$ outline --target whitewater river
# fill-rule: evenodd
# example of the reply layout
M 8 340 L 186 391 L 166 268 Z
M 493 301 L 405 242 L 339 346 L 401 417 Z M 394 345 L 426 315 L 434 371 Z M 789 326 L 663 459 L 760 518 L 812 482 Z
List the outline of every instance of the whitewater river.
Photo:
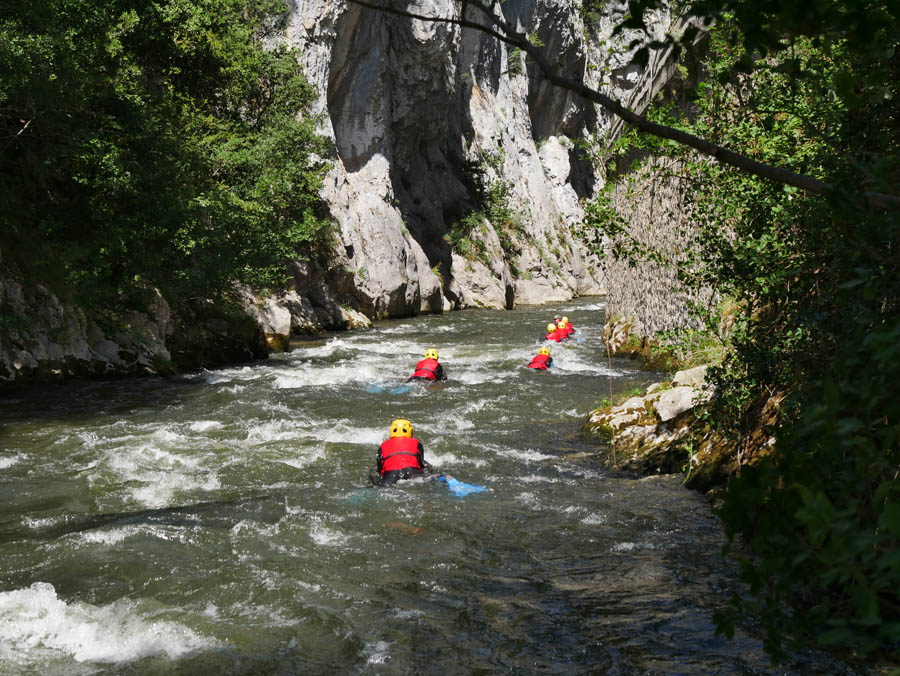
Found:
M 658 377 L 620 359 L 609 370 L 598 339 L 605 315 L 602 299 L 585 299 L 557 305 L 504 312 L 477 310 L 379 323 L 372 331 L 330 335 L 258 364 L 173 378 L 56 385 L 0 397 L 0 675 L 173 674 L 852 674 L 818 655 L 798 655 L 780 668 L 770 666 L 752 629 L 741 630 L 733 641 L 715 638 L 711 614 L 735 590 L 736 567 L 720 555 L 723 533 L 704 498 L 681 487 L 678 476 L 634 480 L 605 472 L 579 434 L 585 415 L 603 395 L 647 385 Z M 379 490 L 368 486 L 367 473 L 394 417 L 408 417 L 433 466 L 462 481 L 486 486 L 481 493 L 456 498 L 440 483 Z M 566 315 L 581 332 L 578 342 L 553 348 L 554 368 L 545 374 L 523 368 L 536 352 L 536 340 L 556 311 Z M 441 387 L 403 391 L 402 381 L 429 347 L 437 348 L 450 379 Z

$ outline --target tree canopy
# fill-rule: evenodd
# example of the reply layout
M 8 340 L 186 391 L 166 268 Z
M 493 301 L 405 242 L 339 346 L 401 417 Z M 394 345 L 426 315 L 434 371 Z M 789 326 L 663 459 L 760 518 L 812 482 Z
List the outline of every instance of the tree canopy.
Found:
M 50 284 L 57 292 L 75 294 L 82 302 L 134 306 L 149 286 L 161 287 L 176 297 L 220 295 L 236 279 L 263 286 L 282 283 L 286 258 L 313 254 L 329 245 L 330 224 L 317 196 L 330 148 L 315 132 L 315 121 L 308 112 L 316 94 L 306 81 L 293 51 L 274 40 L 283 27 L 285 6 L 277 0 L 163 0 L 49 0 L 38 3 L 14 0 L 0 7 L 0 209 L 4 264 L 26 277 Z

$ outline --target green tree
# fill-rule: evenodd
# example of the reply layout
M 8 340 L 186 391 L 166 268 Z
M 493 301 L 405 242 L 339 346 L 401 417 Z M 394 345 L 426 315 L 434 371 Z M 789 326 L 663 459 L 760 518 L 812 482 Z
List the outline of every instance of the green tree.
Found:
M 754 557 L 743 560 L 743 575 L 754 597 L 735 597 L 731 608 L 719 614 L 719 627 L 726 635 L 746 612 L 761 619 L 767 633 L 767 650 L 779 657 L 786 645 L 821 646 L 863 656 L 894 651 L 900 636 L 900 532 L 897 528 L 899 406 L 893 394 L 900 369 L 895 359 L 900 331 L 900 218 L 897 210 L 872 209 L 865 191 L 890 189 L 900 172 L 900 132 L 895 104 L 900 63 L 895 56 L 883 61 L 850 39 L 823 40 L 797 34 L 750 60 L 742 26 L 734 16 L 721 16 L 711 35 L 704 77 L 687 116 L 662 108 L 650 115 L 667 126 L 680 127 L 763 163 L 784 166 L 799 174 L 827 176 L 832 187 L 823 198 L 704 160 L 671 142 L 632 137 L 627 144 L 681 158 L 685 168 L 678 176 L 694 195 L 698 248 L 680 273 L 684 283 L 709 286 L 737 301 L 742 310 L 725 362 L 711 372 L 720 393 L 710 411 L 712 422 L 733 436 L 758 426 L 765 401 L 782 400 L 773 451 L 730 481 L 720 511 L 731 537 L 742 535 L 753 545 Z M 628 246 L 627 235 L 607 204 L 593 208 L 595 226 L 620 242 L 627 255 L 653 255 Z
M 286 259 L 328 249 L 331 227 L 318 195 L 330 148 L 315 132 L 315 120 L 309 112 L 315 93 L 304 78 L 294 52 L 276 44 L 283 27 L 285 6 L 277 0 L 166 0 L 51 0 L 35 3 L 13 0 L 0 8 L 0 218 L 5 261 L 23 275 L 50 283 L 59 292 L 74 294 L 82 302 L 135 307 L 148 286 L 161 287 L 170 297 L 215 296 L 227 291 L 236 279 L 261 286 L 281 283 Z

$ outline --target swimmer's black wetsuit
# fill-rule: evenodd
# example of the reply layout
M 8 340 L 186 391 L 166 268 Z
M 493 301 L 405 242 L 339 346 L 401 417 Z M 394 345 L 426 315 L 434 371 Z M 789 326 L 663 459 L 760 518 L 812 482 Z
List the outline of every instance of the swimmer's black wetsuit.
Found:
M 416 477 L 424 476 L 424 472 L 414 467 L 408 467 L 401 469 L 388 471 L 381 475 L 379 480 L 377 483 L 381 486 L 389 486 L 401 480 L 407 480 Z
M 370 471 L 369 476 L 371 483 L 377 486 L 388 486 L 396 483 L 402 480 L 408 480 L 412 478 L 430 476 L 433 472 L 433 468 L 429 462 L 422 460 L 422 470 L 416 467 L 409 467 L 396 470 L 390 470 L 381 475 L 378 464 L 372 467 Z

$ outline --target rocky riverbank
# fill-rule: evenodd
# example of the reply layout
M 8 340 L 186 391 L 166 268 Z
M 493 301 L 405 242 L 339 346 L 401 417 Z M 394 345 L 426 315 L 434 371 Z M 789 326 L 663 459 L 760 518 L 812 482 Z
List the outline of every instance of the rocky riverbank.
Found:
M 621 403 L 596 409 L 590 413 L 584 425 L 584 436 L 601 444 L 605 463 L 611 468 L 640 475 L 683 473 L 688 487 L 706 492 L 720 488 L 745 462 L 751 462 L 763 450 L 771 446 L 771 438 L 752 434 L 740 444 L 737 440 L 726 438 L 711 428 L 703 415 L 706 405 L 715 395 L 715 390 L 706 380 L 708 366 L 701 366 L 677 372 L 671 380 L 653 384 L 641 395 L 635 395 Z M 743 453 L 744 448 L 756 448 L 754 453 Z M 769 404 L 777 408 L 778 401 Z
M 339 302 L 322 282 L 321 274 L 311 275 L 300 262 L 292 266 L 293 279 L 289 288 L 277 293 L 261 296 L 246 288 L 237 288 L 226 300 L 215 303 L 202 299 L 182 300 L 173 306 L 155 289 L 149 289 L 145 311 L 121 313 L 101 308 L 87 308 L 60 297 L 42 284 L 27 285 L 9 276 L 0 276 L 0 384 L 84 378 L 154 375 L 244 362 L 264 358 L 270 353 L 285 350 L 292 335 L 371 327 L 371 319 Z

